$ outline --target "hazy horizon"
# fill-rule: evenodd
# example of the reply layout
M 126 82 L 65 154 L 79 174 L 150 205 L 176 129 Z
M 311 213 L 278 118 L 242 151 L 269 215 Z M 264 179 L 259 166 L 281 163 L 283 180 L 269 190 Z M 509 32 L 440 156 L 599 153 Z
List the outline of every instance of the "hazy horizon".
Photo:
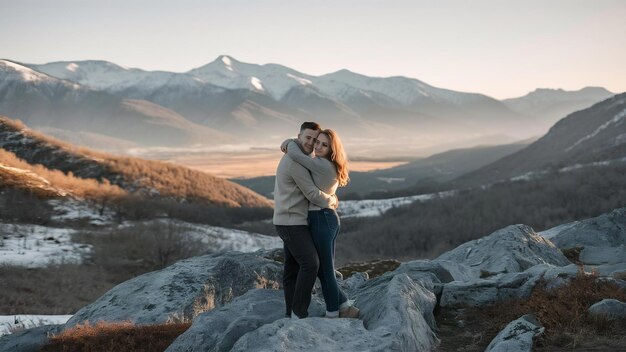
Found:
M 304 3 L 273 0 L 261 3 L 242 0 L 202 2 L 132 1 L 85 2 L 76 0 L 48 1 L 1 1 L 0 26 L 6 33 L 19 33 L 0 38 L 1 57 L 26 63 L 38 64 L 56 61 L 105 60 L 127 67 L 178 72 L 184 72 L 211 62 L 220 55 L 229 55 L 240 61 L 258 64 L 277 63 L 314 76 L 344 69 L 376 77 L 403 76 L 418 79 L 433 86 L 464 92 L 482 93 L 498 99 L 522 96 L 538 88 L 577 90 L 587 86 L 600 86 L 617 93 L 626 91 L 626 66 L 626 38 L 619 34 L 625 31 L 626 2 L 610 0 L 592 2 L 577 0 L 505 2 L 493 1 L 454 2 L 396 1 L 382 2 L 378 0 Z

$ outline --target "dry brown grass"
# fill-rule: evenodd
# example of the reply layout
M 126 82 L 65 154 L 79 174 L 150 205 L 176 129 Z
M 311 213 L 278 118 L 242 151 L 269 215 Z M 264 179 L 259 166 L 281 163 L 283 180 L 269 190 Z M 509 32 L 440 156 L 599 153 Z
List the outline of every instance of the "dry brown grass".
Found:
M 120 198 L 128 193 L 119 187 L 111 184 L 106 179 L 101 183 L 94 179 L 85 179 L 73 176 L 71 173 L 66 174 L 58 170 L 52 170 L 40 165 L 32 165 L 25 161 L 19 158 L 13 153 L 0 148 L 0 165 L 5 165 L 9 167 L 29 171 L 25 173 L 15 172 L 5 168 L 0 169 L 0 178 L 2 185 L 29 190 L 42 197 L 52 197 L 61 196 L 65 193 L 73 195 L 82 198 L 97 200 L 104 198 Z
M 105 269 L 92 265 L 66 264 L 60 264 L 42 268 L 27 268 L 19 266 L 0 265 L 0 315 L 29 314 L 48 314 L 52 315 L 67 314 L 73 314 L 81 308 L 95 300 L 120 282 L 107 279 L 109 275 Z
M 526 314 L 533 313 L 546 329 L 544 334 L 535 341 L 534 351 L 586 351 L 590 350 L 599 351 L 626 350 L 626 338 L 623 333 L 626 329 L 626 319 L 612 320 L 592 317 L 586 310 L 593 304 L 606 298 L 611 298 L 626 302 L 626 292 L 614 283 L 605 281 L 599 281 L 597 275 L 588 275 L 580 274 L 568 284 L 552 290 L 546 288 L 546 282 L 539 282 L 529 298 L 506 301 L 485 307 L 468 309 L 459 314 L 449 311 L 439 312 L 436 317 L 441 331 L 439 335 L 442 341 L 439 351 L 483 351 L 495 336 L 510 322 Z M 457 322 L 461 320 L 464 321 L 462 328 Z
M 0 126 L 29 138 L 46 147 L 51 154 L 66 153 L 68 158 L 99 164 L 106 175 L 99 176 L 105 178 L 104 185 L 110 187 L 109 181 L 131 192 L 138 191 L 145 194 L 151 194 L 153 189 L 157 191 L 159 196 L 174 198 L 178 200 L 192 201 L 230 207 L 272 207 L 272 203 L 264 197 L 247 188 L 203 172 L 165 162 L 139 159 L 130 157 L 112 155 L 74 146 L 29 129 L 20 121 L 12 120 L 6 117 L 0 116 Z M 85 192 L 97 190 L 84 183 L 78 182 L 76 177 L 65 178 L 63 172 L 50 170 L 53 166 L 48 165 L 48 169 L 40 165 L 37 171 L 31 169 L 38 166 L 33 166 L 27 169 L 35 172 L 42 171 L 47 173 L 44 177 L 63 185 L 66 189 L 78 192 Z M 97 184 L 96 180 L 84 180 Z
M 40 350 L 44 352 L 60 351 L 69 352 L 80 352 L 100 352 L 163 351 L 181 334 L 191 326 L 191 322 L 170 324 L 138 325 L 128 322 L 114 323 L 100 322 L 94 325 L 87 323 L 78 325 L 50 338 L 49 342 Z
M 127 157 L 118 156 L 110 157 L 105 161 L 113 173 L 123 174 L 126 179 L 135 180 L 141 186 L 158 190 L 161 196 L 179 198 L 183 198 L 189 201 L 202 202 L 208 201 L 215 204 L 231 207 L 271 207 L 273 203 L 249 189 L 231 182 L 203 172 L 176 165 L 158 161 L 144 160 Z

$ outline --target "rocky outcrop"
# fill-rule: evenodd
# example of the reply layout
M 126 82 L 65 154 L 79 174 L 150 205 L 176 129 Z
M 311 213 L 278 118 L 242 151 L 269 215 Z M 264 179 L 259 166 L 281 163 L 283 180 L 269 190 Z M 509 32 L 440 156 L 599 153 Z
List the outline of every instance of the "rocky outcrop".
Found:
M 513 273 L 523 271 L 535 265 L 544 263 L 562 266 L 570 264 L 568 260 L 554 244 L 535 233 L 531 227 L 524 225 L 512 225 L 495 232 L 488 236 L 468 242 L 438 257 L 437 260 L 447 260 L 466 265 L 473 270 L 476 277 L 490 276 L 501 273 Z
M 543 237 L 552 242 L 564 251 L 572 251 L 573 249 L 579 253 L 576 259 L 584 272 L 596 272 L 600 277 L 617 278 L 626 278 L 626 208 L 619 208 L 597 217 L 561 225 L 539 233 Z M 619 287 L 626 287 L 626 283 L 623 279 L 614 281 Z M 561 276 L 552 282 L 567 281 L 567 276 Z
M 62 329 L 64 325 L 44 325 L 0 337 L 0 352 L 28 352 L 39 351 L 40 349 L 48 340 L 48 335 L 59 333 Z
M 589 309 L 589 313 L 594 316 L 604 317 L 612 319 L 617 318 L 622 319 L 626 318 L 626 303 L 620 301 L 615 299 L 605 299 L 592 305 Z
M 266 288 L 279 289 L 282 281 L 282 264 L 264 257 L 268 252 L 243 253 L 229 252 L 202 256 L 180 261 L 162 270 L 148 273 L 129 280 L 113 288 L 96 301 L 80 310 L 66 323 L 67 328 L 86 321 L 93 323 L 100 321 L 123 321 L 127 320 L 137 323 L 161 323 L 173 318 L 191 318 L 205 311 L 220 307 L 253 288 Z
M 543 237 L 548 239 L 560 248 L 571 248 L 580 246 L 609 247 L 613 247 L 626 245 L 626 208 L 619 208 L 605 214 L 592 218 L 561 225 L 540 233 Z
M 186 332 L 179 336 L 167 350 L 168 352 L 197 351 L 215 352 L 230 351 L 240 337 L 265 325 L 284 318 L 284 298 L 282 292 L 277 290 L 255 289 L 235 299 L 228 305 L 200 314 L 194 321 L 192 325 Z
M 434 332 L 434 319 L 432 312 L 436 303 L 435 297 L 432 293 L 413 281 L 405 274 L 396 274 L 377 278 L 368 282 L 359 289 L 354 296 L 361 310 L 360 319 L 328 319 L 315 317 L 301 320 L 281 319 L 260 328 L 241 337 L 233 347 L 232 351 L 430 351 L 439 343 Z
M 488 279 L 477 279 L 463 282 L 459 281 L 452 282 L 443 286 L 441 297 L 439 303 L 440 307 L 457 308 L 470 306 L 476 307 L 503 300 L 515 298 L 529 297 L 532 290 L 545 271 L 545 269 L 531 272 L 504 274 Z
M 165 269 L 146 274 L 118 285 L 95 302 L 79 311 L 64 327 L 69 327 L 86 320 L 93 322 L 100 320 L 114 321 L 129 320 L 139 323 L 159 323 L 178 317 L 194 318 L 191 328 L 177 338 L 167 351 L 361 351 L 433 351 L 439 343 L 433 312 L 437 306 L 453 310 L 469 306 L 480 306 L 498 301 L 529 296 L 539 281 L 544 280 L 548 289 L 560 286 L 582 272 L 597 271 L 600 280 L 609 280 L 626 287 L 622 273 L 626 271 L 626 264 L 617 256 L 611 260 L 619 263 L 599 265 L 577 265 L 569 262 L 551 241 L 538 235 L 529 226 L 515 225 L 497 231 L 479 240 L 469 242 L 433 260 L 417 260 L 403 263 L 394 270 L 370 279 L 366 273 L 357 273 L 345 279 L 338 278 L 339 284 L 360 309 L 359 319 L 322 319 L 325 309 L 320 290 L 314 292 L 309 318 L 301 320 L 285 318 L 283 293 L 280 289 L 282 278 L 281 250 L 246 253 L 230 252 L 197 257 L 181 261 Z M 524 316 L 508 325 L 489 345 L 487 351 L 530 350 L 533 337 L 544 330 L 532 317 Z M 624 303 L 605 300 L 590 308 L 591 314 L 618 314 Z M 558 231 L 564 236 L 573 236 L 575 243 L 598 244 L 605 240 L 590 231 L 587 236 L 598 236 L 598 243 L 580 234 L 572 235 L 576 222 Z M 623 230 L 618 230 L 610 238 L 621 238 Z M 0 340 L 7 347 L 10 339 Z
M 534 338 L 542 334 L 545 330 L 533 315 L 525 315 L 520 318 L 508 324 L 492 341 L 484 352 L 507 352 L 512 351 L 519 352 L 532 351 L 533 341 Z

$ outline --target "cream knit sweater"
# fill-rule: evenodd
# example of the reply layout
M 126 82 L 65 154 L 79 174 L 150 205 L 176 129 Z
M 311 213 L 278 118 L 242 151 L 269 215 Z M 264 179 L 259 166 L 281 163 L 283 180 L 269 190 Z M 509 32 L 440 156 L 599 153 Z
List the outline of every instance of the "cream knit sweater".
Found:
M 277 167 L 274 194 L 274 212 L 273 221 L 274 225 L 284 225 L 288 226 L 297 225 L 308 225 L 307 216 L 308 218 L 309 202 L 313 203 L 323 208 L 336 208 L 337 204 L 337 200 L 336 196 L 322 192 L 313 182 L 310 172 L 287 155 L 284 154 Z

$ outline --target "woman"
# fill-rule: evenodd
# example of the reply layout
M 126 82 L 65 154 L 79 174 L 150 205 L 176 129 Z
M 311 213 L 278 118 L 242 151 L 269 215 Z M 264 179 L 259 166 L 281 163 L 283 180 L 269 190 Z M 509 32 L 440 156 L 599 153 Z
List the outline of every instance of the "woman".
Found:
M 357 318 L 359 313 L 358 308 L 354 307 L 339 287 L 336 280 L 334 262 L 335 242 L 340 229 L 340 223 L 339 218 L 335 210 L 326 208 L 322 209 L 316 204 L 310 203 L 308 217 L 312 237 L 320 259 L 320 268 L 318 274 L 321 283 L 323 295 L 326 303 L 326 317 L 333 318 L 339 317 L 346 318 Z M 311 171 L 313 181 L 318 188 L 328 194 L 335 194 L 338 187 L 347 185 L 349 179 L 347 163 L 347 157 L 342 144 L 336 132 L 327 128 L 320 133 L 315 144 L 315 158 L 305 155 L 293 140 L 286 140 L 280 148 L 285 152 L 295 161 Z

